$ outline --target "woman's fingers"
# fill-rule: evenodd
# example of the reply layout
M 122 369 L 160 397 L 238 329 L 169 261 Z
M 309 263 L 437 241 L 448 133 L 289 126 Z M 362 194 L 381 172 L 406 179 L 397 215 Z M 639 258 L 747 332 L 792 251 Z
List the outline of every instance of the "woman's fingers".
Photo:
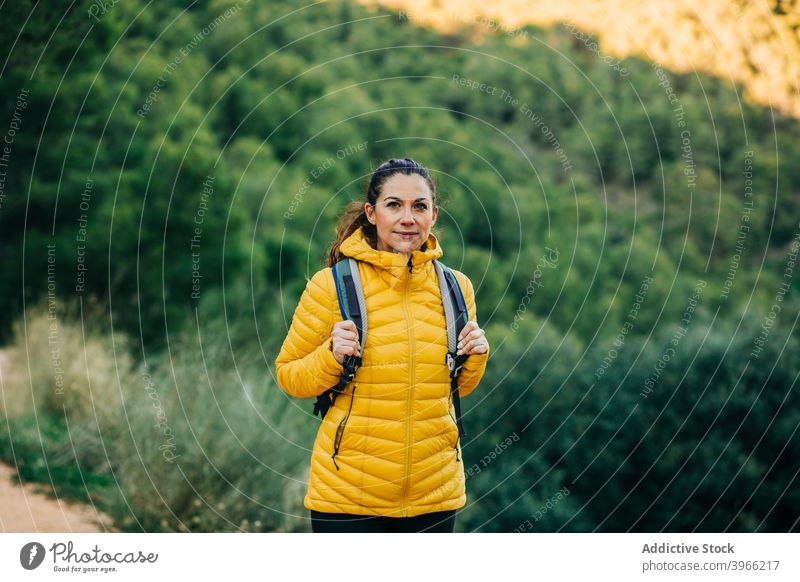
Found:
M 360 356 L 360 347 L 356 345 L 340 345 L 334 344 L 333 351 L 334 358 L 342 365 L 345 356 L 351 355 Z
M 488 348 L 488 343 L 483 336 L 481 338 L 473 340 L 467 343 L 461 351 L 465 354 L 482 354 L 487 352 Z
M 481 329 L 475 329 L 465 336 L 463 340 L 460 343 L 464 344 L 468 342 L 479 338 L 484 335 L 484 331 Z
M 353 354 L 353 352 L 360 351 L 360 346 L 358 340 L 352 340 L 337 338 L 333 338 L 333 347 L 334 351 L 340 351 L 349 355 Z
M 468 321 L 465 325 L 461 332 L 459 336 L 459 343 L 470 333 L 474 330 L 479 329 L 476 321 Z
M 340 337 L 348 339 L 357 339 L 358 336 L 356 327 L 353 321 L 347 320 L 335 324 L 333 329 L 330 335 L 337 335 Z
M 460 341 L 458 342 L 457 349 L 462 350 L 462 351 L 472 342 L 484 336 L 484 331 L 479 328 L 475 328 L 465 334 L 462 334 Z
M 338 327 L 343 330 L 348 332 L 357 333 L 357 329 L 355 323 L 351 320 L 343 320 L 343 321 L 336 323 L 334 327 Z
M 332 339 L 332 349 L 337 360 L 341 363 L 346 355 L 361 356 L 361 350 L 358 340 L 357 328 L 352 320 L 344 320 L 335 324 L 331 333 Z M 482 354 L 488 352 L 488 343 L 486 339 L 484 330 L 480 328 L 476 321 L 469 321 L 461 331 L 457 348 L 457 354 Z
M 343 363 L 344 357 L 348 355 L 360 356 L 360 346 L 358 340 L 358 336 L 357 329 L 354 322 L 350 320 L 337 322 L 331 332 L 332 342 L 332 350 L 335 358 L 339 363 Z
M 358 340 L 358 334 L 355 325 L 352 321 L 347 320 L 347 321 L 336 323 L 330 335 L 334 338 L 334 342 L 345 341 L 350 341 L 354 342 Z
M 462 330 L 457 348 L 457 354 L 481 354 L 488 352 L 488 343 L 485 337 L 485 331 L 478 326 L 476 321 L 469 321 Z

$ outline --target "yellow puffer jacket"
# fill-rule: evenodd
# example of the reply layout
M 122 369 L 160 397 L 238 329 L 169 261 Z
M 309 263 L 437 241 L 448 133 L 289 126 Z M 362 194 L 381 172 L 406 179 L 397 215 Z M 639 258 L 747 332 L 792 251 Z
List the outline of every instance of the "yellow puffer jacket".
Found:
M 323 512 L 406 517 L 464 507 L 466 500 L 464 471 L 445 358 L 447 350 L 446 321 L 433 260 L 443 256 L 437 238 L 430 234 L 424 251 L 413 251 L 410 270 L 406 254 L 375 250 L 357 229 L 340 247 L 342 254 L 357 259 L 366 303 L 368 331 L 362 350 L 362 366 L 323 419 L 314 443 L 305 507 Z M 318 271 L 309 281 L 294 314 L 289 331 L 275 364 L 278 385 L 289 395 L 312 398 L 338 383 L 343 366 L 333 358 L 330 334 L 335 323 L 341 320 L 332 272 L 330 267 Z M 464 363 L 459 379 L 460 396 L 466 396 L 477 386 L 484 372 L 488 354 L 472 355 Z M 467 276 L 454 270 L 467 304 L 470 320 L 476 320 L 474 289 Z M 344 428 L 337 456 L 332 460 L 334 438 L 341 422 Z

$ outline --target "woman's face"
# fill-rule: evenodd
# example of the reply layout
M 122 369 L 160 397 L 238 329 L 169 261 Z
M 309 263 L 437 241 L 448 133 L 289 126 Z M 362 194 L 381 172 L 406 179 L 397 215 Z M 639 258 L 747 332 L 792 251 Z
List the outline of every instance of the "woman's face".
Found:
M 365 203 L 365 212 L 370 223 L 376 226 L 378 250 L 408 254 L 421 248 L 428 238 L 432 227 L 435 223 L 438 213 L 438 207 L 433 207 L 431 190 L 424 178 L 417 174 L 408 175 L 397 172 L 384 181 L 374 207 L 370 203 Z

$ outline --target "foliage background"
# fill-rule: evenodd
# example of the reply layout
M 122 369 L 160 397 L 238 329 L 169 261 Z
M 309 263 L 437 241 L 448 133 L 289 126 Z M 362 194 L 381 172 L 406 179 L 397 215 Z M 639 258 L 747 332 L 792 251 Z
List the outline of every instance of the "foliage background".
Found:
M 469 503 L 459 514 L 459 531 L 798 531 L 798 359 L 800 176 L 798 130 L 798 8 L 795 2 L 710 2 L 698 13 L 683 3 L 653 19 L 644 3 L 608 2 L 602 19 L 584 1 L 559 16 L 556 3 L 499 2 L 486 9 L 465 2 L 456 14 L 422 3 L 285 2 L 99 3 L 57 1 L 39 10 L 21 2 L 3 4 L 0 119 L 8 147 L 0 210 L 0 336 L 10 359 L 2 373 L 0 455 L 27 479 L 49 482 L 57 493 L 97 504 L 125 531 L 308 531 L 302 500 L 316 425 L 309 402 L 291 400 L 274 383 L 273 363 L 306 280 L 321 266 L 339 210 L 361 195 L 370 170 L 389 157 L 414 157 L 433 169 L 443 202 L 439 225 L 446 263 L 471 276 L 493 353 L 481 388 L 464 401 Z M 549 249 L 557 249 L 558 261 L 540 266 Z M 649 394 L 643 388 L 655 372 L 658 380 Z M 214 191 L 202 196 L 209 175 Z

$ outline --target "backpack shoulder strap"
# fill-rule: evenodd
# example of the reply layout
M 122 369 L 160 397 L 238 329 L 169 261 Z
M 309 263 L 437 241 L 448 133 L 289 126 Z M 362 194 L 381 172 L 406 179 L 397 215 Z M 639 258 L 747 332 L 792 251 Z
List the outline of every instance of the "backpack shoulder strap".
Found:
M 357 329 L 359 344 L 363 353 L 367 330 L 367 323 L 365 301 L 359 273 L 357 261 L 351 257 L 346 257 L 332 266 L 332 272 L 335 284 L 340 312 L 343 320 L 350 320 L 354 322 Z M 362 362 L 362 357 L 349 355 L 344 357 L 343 366 L 343 371 L 338 384 L 317 397 L 314 407 L 314 414 L 324 417 L 328 410 L 333 404 L 337 395 L 343 392 L 347 384 L 352 381 L 358 368 Z
M 357 261 L 350 256 L 335 264 L 332 268 L 340 310 L 343 320 L 351 320 L 356 324 L 359 340 L 362 347 L 366 338 L 367 325 L 365 301 Z
M 461 421 L 460 400 L 457 383 L 457 378 L 461 371 L 461 367 L 468 357 L 467 355 L 457 355 L 457 347 L 459 335 L 467 323 L 469 316 L 463 293 L 455 275 L 451 269 L 439 261 L 433 260 L 438 278 L 447 326 L 448 352 L 446 358 L 446 365 L 450 371 L 451 389 L 456 416 L 456 422 L 459 432 L 459 438 L 466 435 Z
M 452 352 L 454 359 L 457 348 L 458 336 L 468 320 L 468 313 L 462 291 L 452 270 L 438 260 L 433 260 L 436 270 L 447 323 L 448 351 Z

